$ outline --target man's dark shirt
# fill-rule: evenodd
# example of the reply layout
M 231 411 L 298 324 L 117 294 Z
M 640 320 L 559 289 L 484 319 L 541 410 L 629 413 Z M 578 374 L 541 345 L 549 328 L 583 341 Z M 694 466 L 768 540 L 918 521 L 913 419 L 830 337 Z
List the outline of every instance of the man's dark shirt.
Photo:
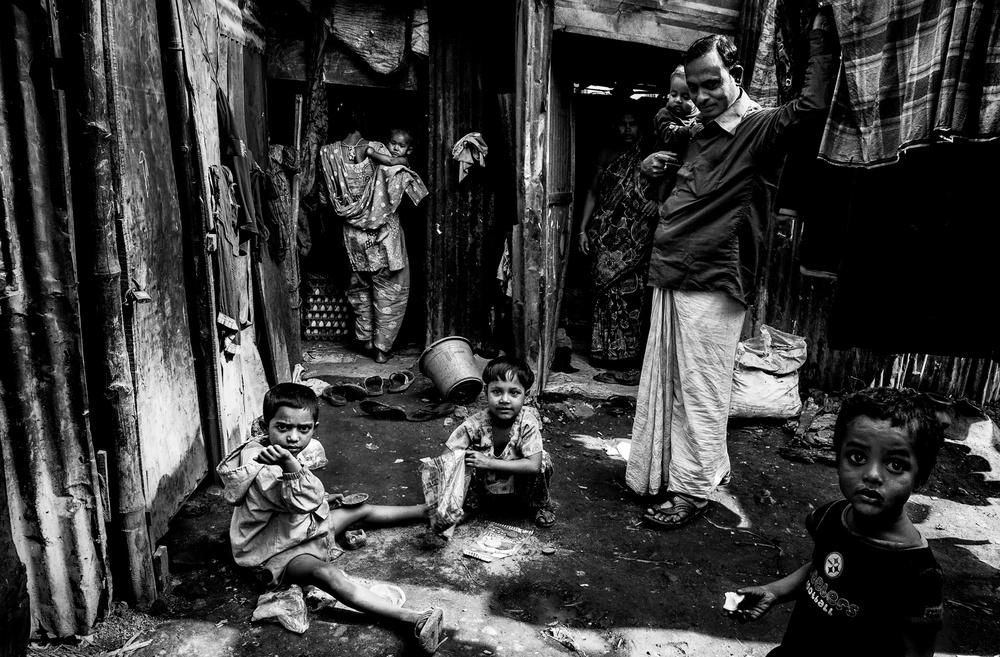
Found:
M 814 29 L 810 35 L 810 56 L 803 93 L 796 99 L 778 108 L 762 109 L 741 90 L 738 98 L 723 114 L 708 122 L 689 144 L 672 193 L 661 207 L 649 272 L 649 285 L 674 290 L 697 291 L 722 291 L 748 306 L 754 294 L 762 230 L 768 211 L 768 193 L 765 184 L 771 184 L 796 124 L 824 117 L 829 106 L 838 65 L 833 38 L 826 29 Z

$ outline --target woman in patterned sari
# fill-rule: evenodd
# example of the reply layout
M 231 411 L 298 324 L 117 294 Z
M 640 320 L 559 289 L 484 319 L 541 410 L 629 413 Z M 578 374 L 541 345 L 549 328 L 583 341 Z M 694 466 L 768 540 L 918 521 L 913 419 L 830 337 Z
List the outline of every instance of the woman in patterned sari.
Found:
M 592 270 L 596 296 L 594 309 L 590 360 L 593 365 L 621 371 L 618 375 L 607 372 L 595 376 L 598 381 L 630 383 L 628 369 L 637 367 L 645 341 L 642 334 L 644 298 L 658 205 L 645 197 L 649 186 L 638 171 L 643 157 L 639 117 L 633 106 L 627 106 L 617 115 L 618 151 L 605 154 L 600 160 L 584 205 L 579 241 L 581 252 L 593 255 Z

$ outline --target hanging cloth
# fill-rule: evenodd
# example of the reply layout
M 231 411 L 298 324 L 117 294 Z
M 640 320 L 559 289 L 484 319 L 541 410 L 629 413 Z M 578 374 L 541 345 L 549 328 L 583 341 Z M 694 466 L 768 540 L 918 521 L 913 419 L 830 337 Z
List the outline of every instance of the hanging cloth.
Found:
M 460 163 L 459 170 L 459 183 L 465 178 L 473 164 L 485 167 L 485 159 L 488 148 L 480 132 L 472 132 L 459 139 L 454 145 L 452 149 L 452 158 Z
M 931 3 L 920 0 L 835 0 L 832 4 L 843 53 L 842 71 L 821 147 L 821 156 L 832 163 L 866 167 L 895 162 L 901 151 L 909 147 L 958 137 L 976 140 L 1000 138 L 1000 8 L 980 0 L 941 0 Z

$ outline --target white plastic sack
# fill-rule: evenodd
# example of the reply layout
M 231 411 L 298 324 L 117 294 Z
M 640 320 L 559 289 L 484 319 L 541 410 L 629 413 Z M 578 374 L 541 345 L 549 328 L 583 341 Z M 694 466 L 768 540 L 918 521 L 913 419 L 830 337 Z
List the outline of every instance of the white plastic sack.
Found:
M 251 621 L 258 621 L 273 618 L 288 630 L 302 634 L 310 627 L 302 589 L 297 585 L 293 584 L 286 589 L 269 592 L 261 595 L 258 600 L 257 606 L 252 615 Z
M 806 341 L 802 338 L 765 325 L 760 328 L 761 335 L 738 343 L 737 354 L 729 416 L 740 418 L 791 418 L 799 415 L 802 405 L 798 389 L 798 368 L 806 361 Z

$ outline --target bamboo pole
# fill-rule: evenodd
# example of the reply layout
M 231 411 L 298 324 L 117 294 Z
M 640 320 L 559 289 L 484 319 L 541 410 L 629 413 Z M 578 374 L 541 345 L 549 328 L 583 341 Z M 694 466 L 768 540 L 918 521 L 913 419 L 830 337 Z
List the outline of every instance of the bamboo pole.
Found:
M 129 583 L 125 594 L 140 608 L 148 606 L 157 596 L 146 522 L 146 503 L 143 488 L 134 385 L 126 341 L 122 291 L 122 279 L 117 240 L 122 211 L 119 199 L 116 156 L 119 138 L 114 121 L 114 107 L 110 107 L 109 56 L 115 45 L 106 43 L 105 12 L 113 10 L 102 0 L 84 0 L 78 7 L 79 57 L 66 56 L 67 61 L 77 61 L 79 77 L 78 97 L 80 150 L 77 161 L 82 165 L 75 169 L 74 194 L 81 236 L 90 240 L 82 245 L 91 258 L 89 280 L 97 323 L 91 336 L 103 358 L 89 361 L 89 367 L 100 370 L 103 380 L 103 390 L 91 396 L 92 407 L 105 422 L 101 429 L 108 432 L 115 475 L 109 481 L 117 512 L 114 535 L 122 546 Z

